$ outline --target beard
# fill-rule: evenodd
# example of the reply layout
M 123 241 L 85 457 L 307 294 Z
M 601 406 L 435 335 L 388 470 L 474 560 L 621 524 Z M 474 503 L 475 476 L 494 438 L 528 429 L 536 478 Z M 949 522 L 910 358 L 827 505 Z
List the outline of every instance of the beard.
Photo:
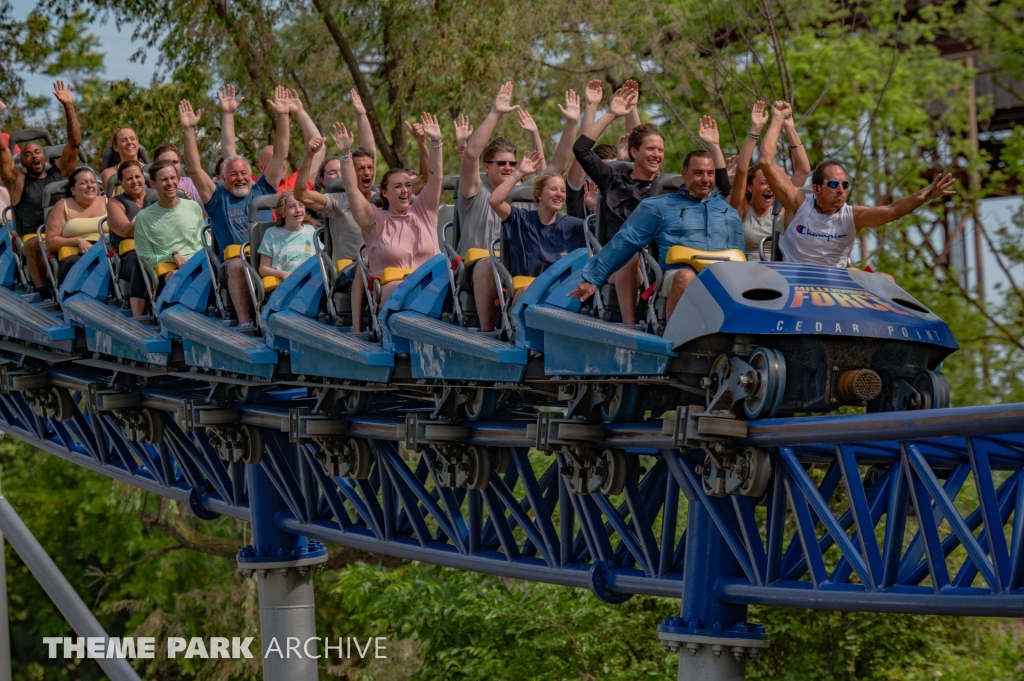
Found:
M 244 187 L 240 188 L 233 185 L 228 190 L 230 194 L 236 198 L 245 198 L 250 194 L 251 190 L 251 185 L 246 184 Z

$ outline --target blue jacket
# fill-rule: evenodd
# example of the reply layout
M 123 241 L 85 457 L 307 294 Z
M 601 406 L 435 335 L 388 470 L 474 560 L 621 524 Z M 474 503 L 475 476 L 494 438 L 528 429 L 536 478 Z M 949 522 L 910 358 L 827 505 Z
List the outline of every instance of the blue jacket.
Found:
M 737 212 L 717 190 L 706 202 L 695 200 L 684 187 L 679 192 L 646 199 L 641 202 L 618 232 L 587 265 L 582 272 L 583 279 L 597 286 L 603 285 L 611 275 L 625 265 L 633 255 L 653 241 L 658 245 L 661 267 L 666 270 L 681 267 L 666 265 L 665 261 L 669 248 L 674 245 L 682 245 L 702 250 L 744 249 L 742 222 Z

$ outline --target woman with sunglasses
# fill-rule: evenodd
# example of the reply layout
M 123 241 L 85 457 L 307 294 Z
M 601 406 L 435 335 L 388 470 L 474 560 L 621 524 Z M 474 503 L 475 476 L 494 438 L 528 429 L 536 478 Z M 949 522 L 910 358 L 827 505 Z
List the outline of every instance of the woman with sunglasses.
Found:
M 955 194 L 953 175 L 937 173 L 931 185 L 919 191 L 901 198 L 886 206 L 850 206 L 845 202 L 850 185 L 845 170 L 839 162 L 827 159 L 815 169 L 812 178 L 812 195 L 806 195 L 791 183 L 783 170 L 775 164 L 774 155 L 779 134 L 785 121 L 793 113 L 788 102 L 774 102 L 772 109 L 772 121 L 761 143 L 760 163 L 770 186 L 786 211 L 787 227 L 779 242 L 785 261 L 843 268 L 849 267 L 854 243 L 860 230 L 880 227 L 909 214 L 930 200 Z

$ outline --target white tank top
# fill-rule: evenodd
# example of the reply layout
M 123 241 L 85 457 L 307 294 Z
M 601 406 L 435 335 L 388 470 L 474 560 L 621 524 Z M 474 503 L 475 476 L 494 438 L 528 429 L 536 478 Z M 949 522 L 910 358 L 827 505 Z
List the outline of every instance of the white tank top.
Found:
M 745 246 L 748 260 L 760 260 L 759 246 L 762 239 L 772 236 L 773 230 L 772 226 L 773 218 L 771 209 L 762 217 L 757 216 L 752 206 L 748 206 L 747 214 L 742 223 Z
M 831 215 L 824 215 L 814 208 L 814 194 L 805 194 L 803 204 L 798 207 L 791 222 L 782 235 L 780 242 L 785 262 L 792 262 L 844 268 L 848 266 L 856 236 L 852 208 L 846 204 L 838 211 Z

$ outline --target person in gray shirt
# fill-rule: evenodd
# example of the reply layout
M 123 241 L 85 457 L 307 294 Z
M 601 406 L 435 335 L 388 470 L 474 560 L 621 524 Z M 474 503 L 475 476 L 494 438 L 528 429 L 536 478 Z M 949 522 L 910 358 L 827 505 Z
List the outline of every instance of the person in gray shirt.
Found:
M 493 303 L 497 295 L 494 278 L 489 267 L 473 267 L 484 258 L 473 259 L 470 249 L 487 249 L 500 233 L 502 221 L 489 206 L 491 193 L 516 171 L 517 162 L 515 145 L 505 137 L 490 138 L 502 115 L 519 109 L 521 127 L 529 132 L 543 158 L 543 146 L 532 118 L 517 106 L 511 104 L 513 84 L 507 81 L 500 89 L 489 113 L 471 135 L 462 154 L 456 205 L 460 231 L 456 249 L 472 269 L 473 292 L 482 332 L 494 330 L 495 309 Z M 566 118 L 566 128 L 550 165 L 542 162 L 543 174 L 565 174 L 571 158 L 571 143 L 575 138 L 576 127 L 580 114 L 579 100 L 574 91 L 566 91 L 566 108 L 559 106 Z M 486 183 L 481 181 L 480 170 L 481 156 Z

